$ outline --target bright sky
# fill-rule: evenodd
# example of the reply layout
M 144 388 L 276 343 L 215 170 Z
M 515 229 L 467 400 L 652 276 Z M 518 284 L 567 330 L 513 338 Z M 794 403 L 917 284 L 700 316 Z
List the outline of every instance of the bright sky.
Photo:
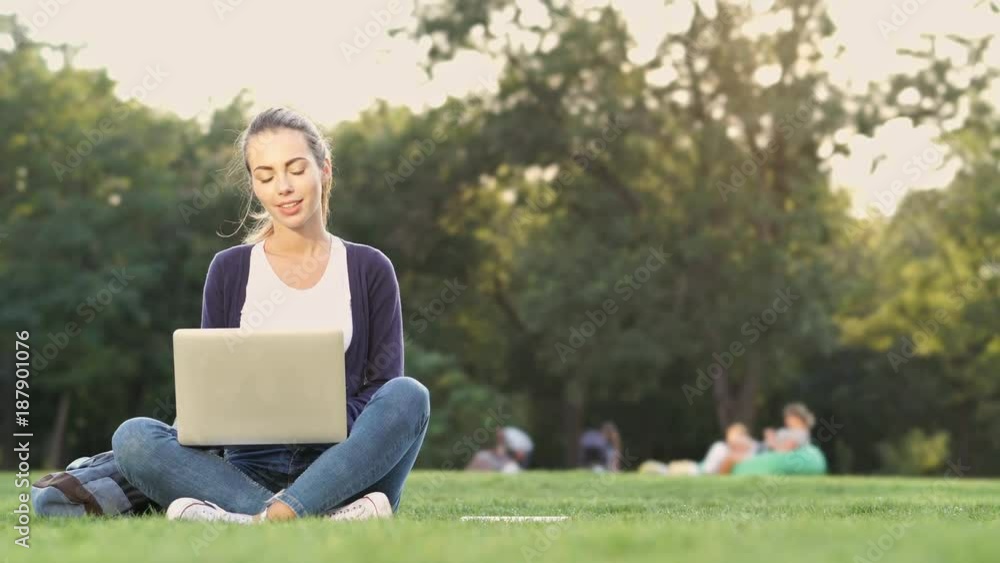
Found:
M 500 69 L 483 56 L 470 54 L 440 69 L 432 81 L 418 67 L 430 41 L 417 42 L 388 36 L 389 28 L 413 25 L 413 0 L 355 0 L 347 2 L 220 0 L 126 0 L 91 2 L 76 0 L 7 0 L 0 12 L 15 13 L 32 27 L 31 37 L 43 41 L 84 45 L 74 64 L 81 67 L 104 68 L 118 82 L 120 96 L 127 97 L 146 80 L 149 85 L 142 102 L 188 117 L 207 118 L 211 110 L 230 101 L 243 87 L 249 89 L 257 107 L 288 104 L 325 125 L 352 118 L 379 98 L 417 108 L 440 104 L 447 95 L 491 88 Z M 841 60 L 830 63 L 830 71 L 838 82 L 862 87 L 869 81 L 907 68 L 905 60 L 893 53 L 897 47 L 918 45 L 922 33 L 943 33 L 978 36 L 1000 29 L 1000 20 L 990 12 L 985 0 L 832 0 L 831 12 L 847 51 Z M 857 213 L 879 199 L 886 205 L 867 214 L 892 213 L 905 191 L 946 185 L 954 171 L 942 149 L 931 142 L 937 132 L 927 128 L 914 129 L 908 121 L 895 121 L 878 130 L 873 140 L 842 131 L 842 138 L 850 140 L 852 158 L 831 158 L 833 184 L 851 191 Z M 646 61 L 665 33 L 684 31 L 696 7 L 714 14 L 716 0 L 610 0 L 624 15 L 637 42 L 629 57 Z M 772 0 L 749 0 L 761 15 L 753 31 L 765 33 L 789 19 L 771 9 Z M 543 18 L 534 0 L 519 0 L 530 17 Z M 872 161 L 881 151 L 889 151 L 874 175 L 868 173 Z M 1000 66 L 1000 48 L 991 53 L 991 65 Z M 575 4 L 604 4 L 607 0 L 573 0 Z M 150 75 L 163 78 L 149 82 Z

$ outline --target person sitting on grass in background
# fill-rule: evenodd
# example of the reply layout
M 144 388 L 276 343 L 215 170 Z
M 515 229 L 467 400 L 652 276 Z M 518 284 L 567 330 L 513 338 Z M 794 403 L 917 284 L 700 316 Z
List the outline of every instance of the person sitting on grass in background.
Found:
M 810 444 L 810 431 L 815 421 L 815 417 L 803 403 L 790 403 L 783 408 L 784 427 L 778 430 L 769 428 L 764 431 L 765 442 L 764 446 L 765 451 L 782 452 L 789 452 Z M 747 458 L 731 455 L 723 461 L 719 470 L 719 474 L 730 474 L 735 465 Z
M 760 444 L 751 437 L 746 426 L 741 423 L 733 423 L 727 427 L 724 441 L 717 441 L 711 445 L 704 459 L 700 462 L 689 460 L 676 460 L 666 464 L 655 460 L 648 460 L 639 466 L 639 473 L 645 473 L 674 476 L 675 475 L 703 475 L 726 474 L 728 468 L 735 464 L 756 454 L 760 448 Z
M 737 463 L 754 455 L 759 450 L 759 443 L 751 437 L 746 426 L 741 423 L 733 423 L 727 427 L 725 440 L 714 443 L 710 448 L 704 459 L 699 465 L 699 474 L 718 474 L 723 464 L 727 459 L 732 463 Z
M 810 433 L 815 421 L 813 413 L 802 403 L 797 402 L 786 405 L 783 410 L 784 427 L 778 430 L 769 428 L 764 430 L 765 445 L 769 451 L 785 452 L 795 450 L 810 443 Z
M 489 471 L 507 473 L 516 473 L 527 467 L 530 461 L 530 456 L 533 450 L 533 443 L 530 437 L 521 429 L 511 426 L 497 428 L 495 448 L 481 450 L 475 454 L 467 465 L 465 469 L 469 471 Z
M 621 449 L 621 441 L 620 434 L 615 424 L 609 421 L 604 423 L 600 430 L 594 429 L 589 429 L 582 434 L 579 441 L 580 459 L 580 466 L 588 468 L 594 471 L 610 471 L 615 472 L 620 471 Z

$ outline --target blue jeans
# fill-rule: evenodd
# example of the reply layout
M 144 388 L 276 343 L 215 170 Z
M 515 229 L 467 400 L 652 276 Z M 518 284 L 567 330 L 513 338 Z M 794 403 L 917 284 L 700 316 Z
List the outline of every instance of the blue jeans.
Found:
M 398 377 L 385 383 L 374 395 L 355 422 L 347 440 L 335 445 L 276 446 L 252 453 L 244 451 L 237 456 L 222 458 L 203 449 L 179 445 L 176 428 L 150 418 L 133 418 L 122 423 L 111 440 L 118 466 L 126 479 L 160 506 L 166 507 L 176 498 L 189 497 L 214 502 L 227 511 L 245 514 L 257 514 L 279 499 L 300 516 L 324 514 L 371 492 L 383 492 L 397 511 L 405 481 L 414 463 L 425 436 L 430 414 L 429 393 L 424 386 L 412 378 Z

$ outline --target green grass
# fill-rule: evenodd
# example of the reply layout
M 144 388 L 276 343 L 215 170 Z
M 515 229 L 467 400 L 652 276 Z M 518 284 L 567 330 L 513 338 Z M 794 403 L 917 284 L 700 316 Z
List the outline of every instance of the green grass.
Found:
M 30 551 L 14 546 L 13 515 L 15 492 L 12 474 L 0 474 L 0 506 L 3 510 L 4 543 L 0 560 L 80 562 L 150 561 L 275 561 L 280 563 L 370 561 L 493 562 L 611 560 L 700 562 L 704 561 L 829 562 L 1000 562 L 1000 481 L 943 479 L 837 478 L 662 478 L 632 474 L 604 476 L 581 472 L 532 472 L 516 476 L 429 472 L 416 472 L 410 480 L 400 513 L 389 522 L 333 523 L 315 519 L 256 527 L 167 522 L 162 516 L 89 519 L 33 519 Z M 460 523 L 462 515 L 560 515 L 573 516 L 566 524 Z

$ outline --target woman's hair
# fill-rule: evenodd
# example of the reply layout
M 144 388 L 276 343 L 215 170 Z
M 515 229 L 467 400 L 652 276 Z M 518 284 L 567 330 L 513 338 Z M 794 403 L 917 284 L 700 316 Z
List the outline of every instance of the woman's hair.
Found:
M 265 132 L 284 128 L 301 132 L 317 164 L 322 167 L 325 160 L 331 157 L 331 151 L 328 143 L 319 130 L 309 119 L 294 111 L 283 107 L 274 107 L 262 111 L 254 116 L 246 128 L 241 132 L 236 141 L 237 156 L 230 169 L 230 174 L 242 175 L 248 198 L 247 209 L 238 228 L 244 226 L 248 214 L 253 222 L 242 242 L 252 244 L 262 240 L 274 233 L 274 227 L 270 214 L 265 210 L 250 213 L 254 200 L 251 172 L 247 154 L 248 143 L 255 135 Z M 323 221 L 325 225 L 329 216 L 329 198 L 333 185 L 332 174 L 330 178 L 323 180 L 321 199 Z
M 620 451 L 622 443 L 620 433 L 616 425 L 611 420 L 603 423 L 601 430 L 603 435 L 608 439 L 610 445 L 614 447 L 615 449 Z
M 815 417 L 805 404 L 797 402 L 789 404 L 784 407 L 783 414 L 785 416 L 793 416 L 798 418 L 804 422 L 808 428 L 812 428 L 815 423 Z
M 745 424 L 740 422 L 736 422 L 729 425 L 726 430 L 726 434 L 727 436 L 731 433 L 742 435 L 749 435 L 749 431 Z

